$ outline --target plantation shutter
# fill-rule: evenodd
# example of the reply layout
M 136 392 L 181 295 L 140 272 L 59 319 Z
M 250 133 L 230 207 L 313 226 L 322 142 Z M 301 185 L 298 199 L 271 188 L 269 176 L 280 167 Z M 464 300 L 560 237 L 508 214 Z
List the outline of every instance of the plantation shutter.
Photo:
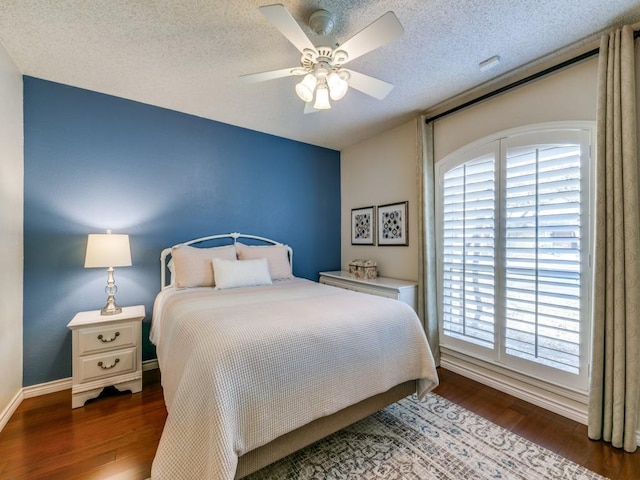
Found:
M 579 373 L 580 364 L 581 294 L 581 176 L 580 145 L 541 145 L 507 148 L 506 155 L 504 207 L 505 235 L 505 354 L 533 361 L 571 373 Z
M 442 311 L 443 331 L 445 335 L 465 340 L 484 347 L 494 348 L 495 293 L 495 231 L 496 209 L 495 186 L 495 154 L 487 154 L 445 172 L 442 189 L 443 227 L 442 264 L 443 307 Z
M 589 260 L 592 233 L 589 221 L 591 179 L 590 170 L 590 129 L 569 126 L 548 128 L 542 126 L 482 141 L 454 152 L 436 164 L 436 222 L 437 236 L 440 337 L 441 349 L 457 361 L 466 361 L 466 357 L 508 368 L 515 372 L 567 388 L 586 390 L 588 382 L 588 363 L 590 355 L 590 320 L 591 268 Z

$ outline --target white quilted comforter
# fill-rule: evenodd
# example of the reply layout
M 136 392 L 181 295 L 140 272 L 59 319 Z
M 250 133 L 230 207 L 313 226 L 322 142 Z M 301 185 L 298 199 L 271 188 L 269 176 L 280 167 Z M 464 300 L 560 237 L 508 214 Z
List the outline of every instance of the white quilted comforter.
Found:
M 155 301 L 151 340 L 156 344 L 168 416 L 152 468 L 152 479 L 233 479 L 239 456 L 311 421 L 339 410 L 408 380 L 417 379 L 417 394 L 422 397 L 438 384 L 434 362 L 418 318 L 410 307 L 398 301 L 349 291 L 296 278 L 266 286 L 219 290 L 208 288 L 163 291 Z

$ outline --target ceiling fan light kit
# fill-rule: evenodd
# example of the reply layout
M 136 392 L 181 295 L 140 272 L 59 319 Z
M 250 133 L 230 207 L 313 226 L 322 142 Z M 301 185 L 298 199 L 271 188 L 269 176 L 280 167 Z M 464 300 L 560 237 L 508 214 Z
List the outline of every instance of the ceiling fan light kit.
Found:
M 344 97 L 347 92 L 349 86 L 347 81 L 349 77 L 348 72 L 344 71 L 339 71 L 337 72 L 331 72 L 327 77 L 327 85 L 329 89 L 331 99 L 335 101 L 339 100 Z
M 296 85 L 295 90 L 299 98 L 305 102 L 310 102 L 314 99 L 314 94 L 323 96 L 319 101 L 316 97 L 315 109 L 326 109 L 330 108 L 328 97 L 335 101 L 342 98 L 347 92 L 349 86 L 347 81 L 349 77 L 348 72 L 340 70 L 333 61 L 333 57 L 346 58 L 343 52 L 338 52 L 342 55 L 335 55 L 328 56 L 318 57 L 312 53 L 303 55 L 301 62 L 303 66 L 304 72 L 307 72 L 303 80 Z M 316 105 L 323 105 L 323 107 L 316 107 Z M 326 91 L 328 88 L 328 96 Z
M 305 102 L 311 102 L 313 99 L 314 91 L 316 87 L 317 83 L 317 79 L 314 75 L 309 73 L 305 76 L 301 82 L 296 85 L 295 89 L 298 96 Z
M 308 105 L 314 100 L 313 109 L 305 108 L 305 112 L 332 108 L 329 99 L 336 101 L 344 97 L 350 87 L 378 99 L 383 99 L 393 88 L 393 84 L 359 73 L 344 69 L 343 64 L 391 42 L 404 34 L 404 29 L 393 12 L 388 12 L 340 45 L 330 35 L 335 25 L 335 19 L 331 13 L 325 10 L 317 10 L 309 17 L 309 26 L 319 36 L 315 46 L 300 26 L 283 5 L 277 4 L 260 7 L 260 11 L 301 53 L 300 66 L 291 68 L 246 75 L 240 77 L 243 82 L 250 83 L 291 76 L 305 76 L 295 87 L 296 95 Z
M 320 84 L 316 89 L 315 102 L 313 108 L 319 110 L 330 109 L 331 107 L 329 100 L 329 92 L 327 86 L 324 84 Z

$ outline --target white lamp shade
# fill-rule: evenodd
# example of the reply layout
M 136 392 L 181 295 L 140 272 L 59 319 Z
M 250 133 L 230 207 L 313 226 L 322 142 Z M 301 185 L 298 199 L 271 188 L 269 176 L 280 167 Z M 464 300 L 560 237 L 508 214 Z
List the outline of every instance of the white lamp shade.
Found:
M 97 268 L 131 266 L 132 264 L 131 258 L 129 236 L 124 234 L 89 234 L 88 237 L 84 267 L 87 268 Z
M 333 72 L 327 76 L 327 84 L 329 88 L 330 96 L 332 100 L 339 100 L 344 97 L 347 92 L 348 88 L 348 82 L 341 78 L 339 74 L 335 72 Z
M 314 105 L 314 109 L 330 109 L 331 107 L 329 100 L 329 93 L 326 85 L 321 84 L 317 87 L 316 92 L 316 99 Z
M 302 81 L 297 84 L 295 88 L 297 95 L 305 102 L 309 102 L 313 99 L 313 95 L 317 82 L 317 80 L 313 74 L 307 74 Z

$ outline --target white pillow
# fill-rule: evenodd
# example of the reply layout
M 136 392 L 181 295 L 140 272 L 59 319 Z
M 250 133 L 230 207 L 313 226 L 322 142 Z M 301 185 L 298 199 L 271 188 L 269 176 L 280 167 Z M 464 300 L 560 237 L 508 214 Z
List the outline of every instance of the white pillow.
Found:
M 269 271 L 268 263 L 266 258 L 251 260 L 227 260 L 215 258 L 212 261 L 216 284 L 215 288 L 220 289 L 250 286 L 267 285 L 272 283 Z
M 293 278 L 291 266 L 288 253 L 288 248 L 284 245 L 262 246 L 248 246 L 241 243 L 236 243 L 237 256 L 239 260 L 245 260 L 261 258 L 267 258 L 271 280 L 283 280 Z
M 209 248 L 200 248 L 184 245 L 180 245 L 172 249 L 172 256 L 173 270 L 172 272 L 174 283 L 177 288 L 200 287 L 211 287 L 215 285 L 213 270 L 211 262 L 213 258 L 220 258 L 230 260 L 236 260 L 236 254 L 234 245 Z

